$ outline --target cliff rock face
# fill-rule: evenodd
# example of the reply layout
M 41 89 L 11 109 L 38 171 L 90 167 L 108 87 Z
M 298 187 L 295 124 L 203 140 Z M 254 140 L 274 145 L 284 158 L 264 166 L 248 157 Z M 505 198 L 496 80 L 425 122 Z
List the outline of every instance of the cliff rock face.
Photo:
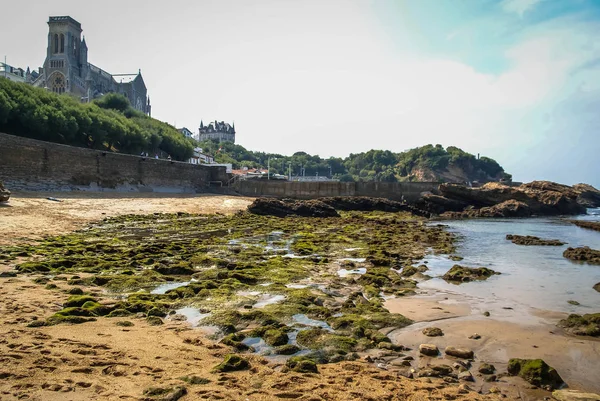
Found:
M 11 193 L 11 192 L 4 187 L 2 182 L 0 180 L 0 202 L 5 202 L 9 200 Z
M 547 181 L 536 181 L 516 187 L 512 187 L 498 183 L 488 183 L 477 189 L 456 184 L 441 184 L 439 188 L 441 196 L 425 196 L 418 202 L 418 206 L 433 213 L 444 214 L 450 217 L 526 217 L 534 215 L 573 215 L 586 213 L 586 207 L 597 207 L 600 203 L 596 203 L 596 194 L 600 195 L 596 189 L 590 186 L 578 184 L 578 186 L 572 187 Z M 461 204 L 466 206 L 461 208 Z

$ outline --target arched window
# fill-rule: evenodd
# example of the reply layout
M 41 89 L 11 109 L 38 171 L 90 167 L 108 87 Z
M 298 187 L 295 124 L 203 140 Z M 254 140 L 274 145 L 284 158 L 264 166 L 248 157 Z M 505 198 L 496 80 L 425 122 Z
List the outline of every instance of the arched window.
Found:
M 59 51 L 59 45 L 58 38 L 58 34 L 55 34 L 54 37 L 54 53 L 58 53 Z
M 60 44 L 61 44 L 60 48 L 60 52 L 63 53 L 64 53 L 64 47 L 65 41 L 64 34 L 61 34 L 60 37 Z
M 52 91 L 60 94 L 65 93 L 67 83 L 64 76 L 63 75 L 59 73 L 54 73 L 50 81 Z

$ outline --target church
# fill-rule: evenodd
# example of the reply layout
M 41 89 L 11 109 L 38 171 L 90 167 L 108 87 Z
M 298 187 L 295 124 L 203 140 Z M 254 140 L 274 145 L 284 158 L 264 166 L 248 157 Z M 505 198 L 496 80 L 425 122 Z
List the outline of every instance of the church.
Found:
M 81 24 L 69 16 L 55 16 L 48 19 L 49 30 L 47 45 L 47 53 L 43 68 L 39 68 L 39 73 L 32 73 L 27 69 L 26 81 L 35 86 L 45 88 L 59 94 L 68 93 L 80 98 L 82 102 L 88 102 L 109 93 L 118 93 L 127 97 L 134 108 L 150 116 L 151 112 L 150 98 L 147 93 L 147 89 L 141 74 L 141 70 L 136 74 L 111 74 L 88 62 L 88 48 L 84 37 L 82 40 L 82 31 Z

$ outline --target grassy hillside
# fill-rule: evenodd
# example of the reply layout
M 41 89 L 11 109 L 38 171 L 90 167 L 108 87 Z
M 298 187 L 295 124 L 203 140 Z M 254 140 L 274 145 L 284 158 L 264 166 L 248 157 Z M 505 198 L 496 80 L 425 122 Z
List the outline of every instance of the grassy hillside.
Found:
M 91 103 L 83 104 L 68 94 L 58 95 L 43 89 L 5 79 L 0 79 L 0 132 L 75 146 L 134 154 L 147 152 L 151 155 L 162 152 L 177 160 L 187 160 L 193 153 L 194 143 L 180 134 L 174 127 L 149 117 L 131 107 L 125 96 L 110 94 Z

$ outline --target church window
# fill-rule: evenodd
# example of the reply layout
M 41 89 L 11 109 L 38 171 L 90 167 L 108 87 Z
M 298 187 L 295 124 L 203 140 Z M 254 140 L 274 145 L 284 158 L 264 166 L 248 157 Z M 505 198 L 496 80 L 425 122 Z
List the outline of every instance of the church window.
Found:
M 55 34 L 54 37 L 54 53 L 58 53 L 59 49 L 58 34 Z
M 66 89 L 66 82 L 64 76 L 58 73 L 53 75 L 53 77 L 51 81 L 51 90 L 56 93 L 60 94 L 65 93 Z
M 60 37 L 60 46 L 61 44 L 60 48 L 60 50 L 61 48 L 60 53 L 64 53 L 64 47 L 65 41 L 64 34 L 61 34 Z

